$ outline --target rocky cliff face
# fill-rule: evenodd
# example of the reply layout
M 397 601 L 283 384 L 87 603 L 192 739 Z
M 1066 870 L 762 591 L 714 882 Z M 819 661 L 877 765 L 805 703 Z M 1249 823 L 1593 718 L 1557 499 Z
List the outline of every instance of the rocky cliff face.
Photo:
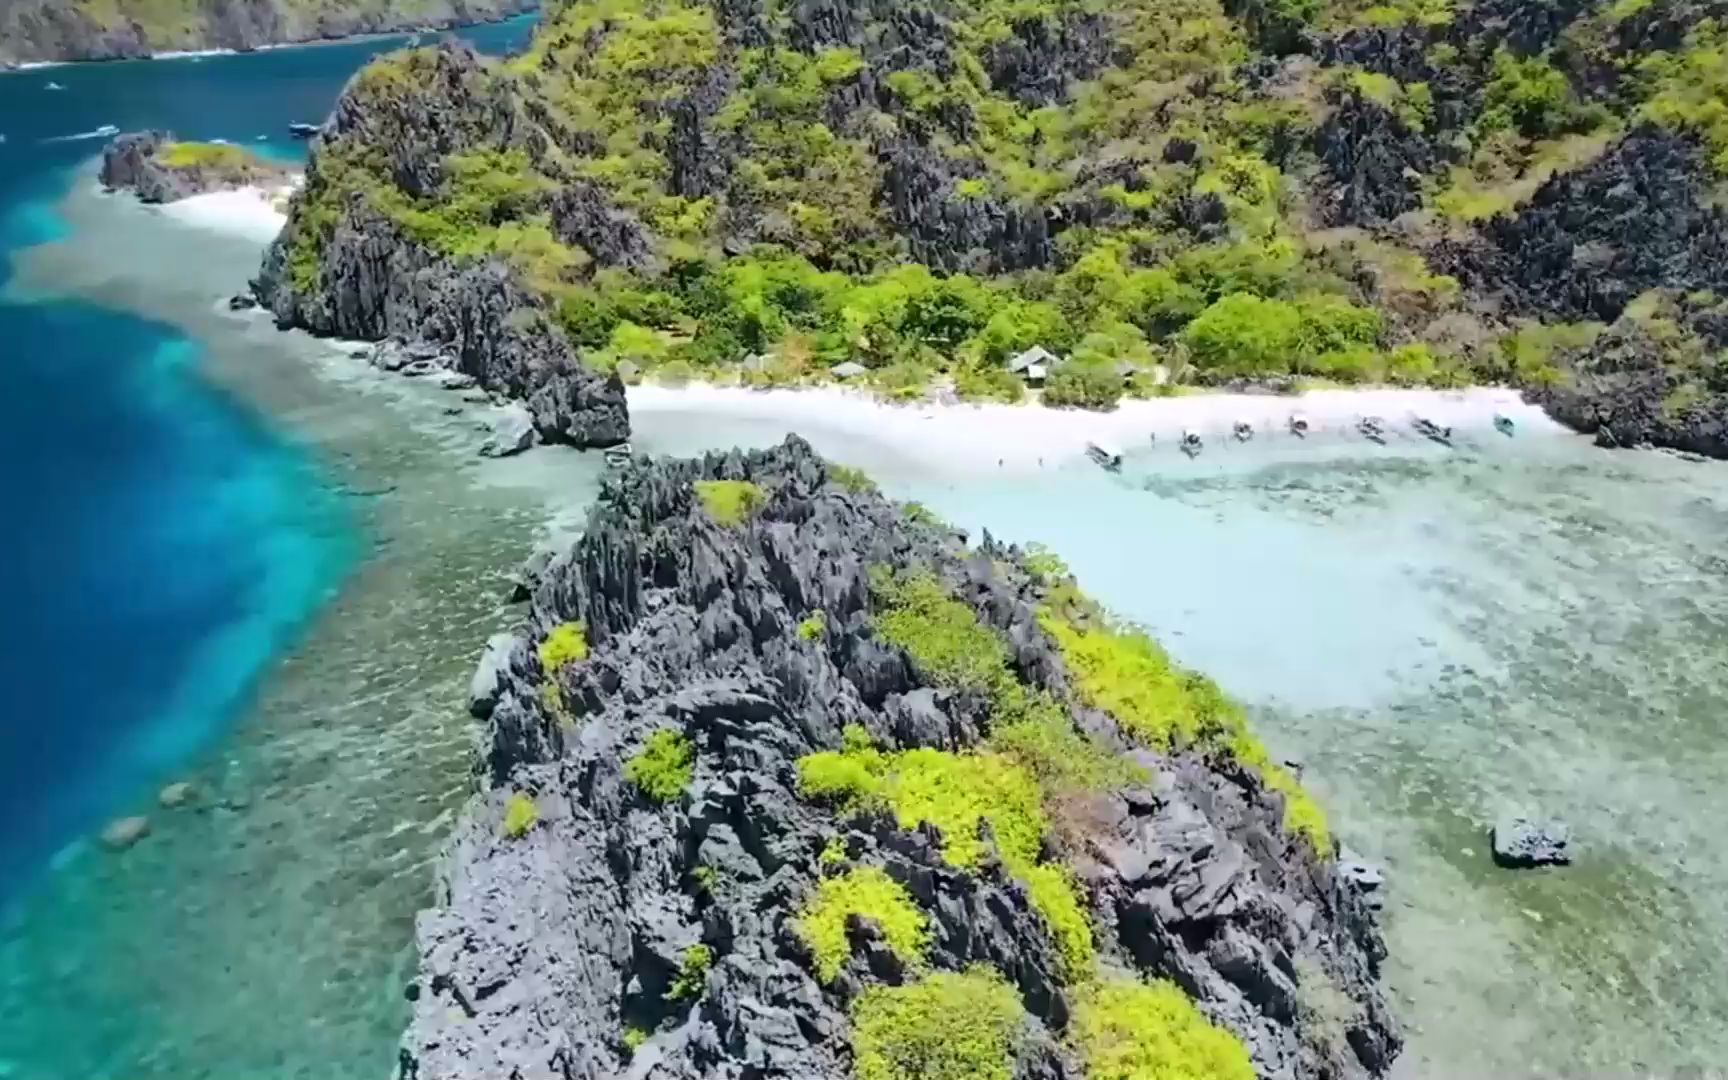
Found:
M 267 252 L 253 291 L 283 326 L 361 340 L 397 339 L 426 346 L 449 367 L 474 377 L 484 388 L 525 402 L 543 441 L 604 447 L 624 441 L 630 432 L 623 388 L 619 380 L 587 369 L 551 321 L 546 297 L 523 283 L 520 272 L 505 259 L 476 258 L 438 250 L 364 197 L 312 208 L 327 196 L 347 151 L 381 151 L 398 190 L 422 195 L 437 188 L 449 154 L 494 140 L 510 142 L 521 128 L 514 99 L 500 95 L 475 54 L 464 46 L 450 45 L 426 51 L 437 63 L 423 73 L 427 81 L 406 89 L 357 75 L 338 102 L 311 161 L 304 186 L 291 203 L 289 224 Z
M 439 905 L 421 915 L 414 1019 L 403 1041 L 401 1076 L 418 1080 L 611 1077 L 808 1079 L 852 1075 L 860 1004 L 875 989 L 982 966 L 1006 979 L 1026 1016 L 995 1077 L 1081 1078 L 1086 1048 L 1076 1019 L 1096 989 L 1144 976 L 1169 980 L 1247 1051 L 1259 1077 L 1374 1077 L 1387 1070 L 1401 1043 L 1377 978 L 1383 951 L 1370 911 L 1331 856 L 1283 828 L 1284 800 L 1228 756 L 1198 748 L 1162 752 L 1133 741 L 1111 715 L 1084 704 L 1073 674 L 1036 612 L 1062 584 L 988 539 L 971 549 L 952 531 L 899 509 L 826 465 L 795 437 L 773 451 L 632 464 L 611 479 L 581 541 L 535 573 L 531 615 L 521 635 L 492 642 L 475 686 L 476 713 L 484 717 L 485 787 L 456 828 Z M 876 754 L 966 755 L 999 745 L 1001 721 L 977 692 L 933 673 L 929 655 L 894 644 L 878 577 L 889 567 L 923 572 L 1002 648 L 1012 685 L 1053 695 L 1065 735 L 1140 767 L 1087 789 L 1042 785 L 1055 824 L 1037 845 L 1070 874 L 1095 955 L 1082 966 L 1026 881 L 1011 870 L 1009 820 L 988 809 L 977 837 L 985 855 L 964 869 L 947 854 L 956 838 L 874 802 L 847 809 L 811 796 L 798 771 L 810 755 L 868 741 Z M 854 911 L 823 975 L 798 921 L 820 891 L 866 867 L 885 873 L 928 926 L 927 950 L 915 959 L 896 946 L 894 923 Z M 652 797 L 635 769 L 647 745 L 670 738 L 689 748 L 683 775 Z M 750 482 L 759 492 L 735 524 L 716 520 L 697 483 Z M 929 1072 L 904 1064 L 882 1077 L 951 1076 L 932 1062 Z M 996 800 L 997 792 L 948 790 L 941 798 Z
M 392 3 L 387 0 L 360 0 L 339 4 L 314 4 L 298 0 L 175 0 L 153 3 L 131 0 L 103 4 L 79 0 L 0 0 L 0 64 L 11 62 L 90 60 L 145 57 L 158 52 L 215 49 L 250 50 L 264 45 L 339 38 L 353 35 L 456 26 L 506 18 L 535 9 L 533 0 L 416 0 L 412 3 Z

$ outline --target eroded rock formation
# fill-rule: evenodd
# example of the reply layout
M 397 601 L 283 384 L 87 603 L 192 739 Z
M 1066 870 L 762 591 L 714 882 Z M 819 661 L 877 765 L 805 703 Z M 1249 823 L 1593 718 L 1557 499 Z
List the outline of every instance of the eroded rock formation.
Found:
M 1007 977 L 1030 1016 L 1013 1075 L 1054 1080 L 1083 1076 L 1068 1030 L 1077 992 L 1054 936 L 1026 889 L 994 856 L 968 871 L 947 863 L 934 827 L 902 828 L 883 811 L 843 812 L 800 795 L 796 765 L 803 756 L 841 746 L 843 728 L 862 728 L 879 748 L 966 751 L 990 736 L 993 715 L 978 694 L 943 686 L 877 628 L 870 568 L 926 569 L 1006 645 L 1014 679 L 1052 693 L 1078 728 L 1144 766 L 1138 778 L 1076 797 L 1049 849 L 1070 865 L 1095 936 L 1099 970 L 1169 978 L 1246 1046 L 1262 1078 L 1380 1076 L 1401 1043 L 1377 977 L 1384 952 L 1369 909 L 1331 857 L 1282 827 L 1283 799 L 1219 753 L 1159 752 L 1132 743 L 1109 715 L 1082 704 L 1061 654 L 1034 614 L 1046 588 L 1013 550 L 989 541 L 970 549 L 956 534 L 837 477 L 800 439 L 770 451 L 633 463 L 611 478 L 582 539 L 536 574 L 530 621 L 514 643 L 490 642 L 475 709 L 484 716 L 485 786 L 455 831 L 438 906 L 420 915 L 415 1014 L 402 1046 L 403 1078 L 844 1078 L 851 1067 L 849 1008 L 867 987 L 916 978 L 869 919 L 853 918 L 846 961 L 832 981 L 819 980 L 793 921 L 824 876 L 877 866 L 905 889 L 932 927 L 927 968 L 952 971 L 984 963 Z M 626 778 L 626 766 L 655 732 L 688 738 L 695 759 L 677 797 L 659 803 Z M 761 504 L 738 525 L 716 522 L 692 488 L 699 479 L 752 482 Z M 585 637 L 579 660 L 547 665 L 545 642 L 578 623 Z M 697 987 L 686 978 L 692 947 L 708 949 Z

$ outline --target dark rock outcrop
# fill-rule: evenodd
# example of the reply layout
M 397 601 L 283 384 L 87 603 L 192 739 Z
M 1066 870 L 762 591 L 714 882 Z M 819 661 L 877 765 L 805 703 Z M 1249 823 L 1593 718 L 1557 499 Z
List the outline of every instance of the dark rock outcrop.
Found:
M 1110 718 L 1071 699 L 1062 658 L 1033 615 L 1039 590 L 1010 547 L 969 548 L 944 526 L 914 522 L 879 496 L 839 489 L 808 446 L 795 438 L 773 451 L 712 455 L 700 461 L 636 460 L 610 478 L 581 541 L 536 572 L 530 627 L 514 646 L 489 650 L 484 764 L 490 789 L 470 806 L 453 837 L 438 905 L 419 917 L 420 967 L 400 1075 L 418 1080 L 638 1077 L 808 1080 L 849 1075 L 847 1005 L 865 986 L 909 977 L 868 920 L 853 920 L 851 958 L 832 983 L 819 983 L 790 921 L 822 875 L 818 852 L 843 852 L 842 865 L 874 865 L 902 884 L 931 922 L 930 966 L 950 970 L 987 962 L 1016 987 L 1031 1019 L 1016 1076 L 1076 1080 L 1083 1074 L 1060 1040 L 1074 1003 L 1055 942 L 1023 886 L 990 858 L 974 873 L 944 863 L 934 829 L 901 830 L 888 815 L 842 816 L 796 795 L 794 763 L 804 754 L 839 746 L 843 725 L 862 725 L 881 746 L 966 748 L 988 731 L 989 709 L 973 696 L 927 685 L 907 656 L 872 633 L 869 566 L 928 567 L 1010 644 L 1017 675 L 1054 693 L 1083 729 L 1138 757 L 1146 778 L 1077 806 L 1069 853 L 1105 964 L 1171 978 L 1248 1047 L 1263 1078 L 1380 1076 L 1401 1045 L 1377 978 L 1383 948 L 1360 890 L 1281 826 L 1282 800 L 1242 769 L 1192 753 L 1133 752 Z M 695 748 L 694 771 L 681 796 L 661 806 L 624 779 L 623 764 L 653 731 L 681 731 Z M 763 505 L 741 526 L 721 527 L 701 510 L 693 480 L 748 479 L 764 490 Z M 571 619 L 584 623 L 588 656 L 548 674 L 530 643 Z M 694 994 L 672 1001 L 669 988 L 687 948 L 700 943 L 714 956 Z M 515 839 L 500 830 L 509 793 L 532 797 L 538 821 Z M 797 625 L 818 608 L 825 628 L 813 638 Z M 632 1049 L 626 1031 L 648 1033 Z
M 535 9 L 535 0 L 418 0 L 412 5 L 391 4 L 390 0 L 351 0 L 337 5 L 304 5 L 282 0 L 211 0 L 169 9 L 172 17 L 156 19 L 146 5 L 98 5 L 75 0 L 0 0 L 0 66 L 11 62 L 141 58 L 158 52 L 212 49 L 250 50 L 269 44 L 309 41 L 397 31 L 448 27 L 508 18 Z
M 1423 134 L 1412 131 L 1388 110 L 1355 92 L 1332 92 L 1328 117 L 1315 134 L 1315 151 L 1331 182 L 1323 188 L 1323 203 L 1317 208 L 1328 225 L 1366 225 L 1386 222 L 1421 205 L 1421 182 L 1437 161 L 1435 151 Z
M 1570 829 L 1561 822 L 1538 822 L 1522 817 L 1509 817 L 1496 823 L 1492 831 L 1491 841 L 1494 861 L 1502 867 L 1519 869 L 1568 864 L 1572 861 L 1569 851 Z
M 1663 446 L 1719 458 L 1728 458 L 1728 370 L 1719 363 L 1700 372 L 1691 364 L 1675 363 L 1676 343 L 1668 336 L 1657 337 L 1643 322 L 1626 317 L 1607 329 L 1590 345 L 1560 357 L 1566 375 L 1558 384 L 1531 389 L 1526 396 L 1573 429 L 1596 435 L 1597 444 L 1608 448 Z
M 292 176 L 289 169 L 269 163 L 235 146 L 222 149 L 223 160 L 178 164 L 165 160 L 164 150 L 175 145 L 174 135 L 163 131 L 146 131 L 118 135 L 105 147 L 99 177 L 105 189 L 133 191 L 141 201 L 154 204 L 168 203 L 212 191 L 228 190 L 255 184 L 283 184 Z
M 1616 320 L 1631 300 L 1649 289 L 1728 291 L 1728 213 L 1706 199 L 1708 183 L 1703 155 L 1695 143 L 1647 124 L 1632 131 L 1592 164 L 1552 177 L 1518 212 L 1490 220 L 1476 240 L 1438 244 L 1430 259 L 1436 270 L 1454 275 L 1468 287 L 1505 296 L 1514 311 L 1554 319 Z
M 307 209 L 311 202 L 333 199 L 328 170 L 340 170 L 342 154 L 363 147 L 385 155 L 384 169 L 402 192 L 423 197 L 439 189 L 449 155 L 489 144 L 531 149 L 537 145 L 512 96 L 465 46 L 449 44 L 423 52 L 427 65 L 410 93 L 371 83 L 363 71 L 344 92 L 308 167 L 306 184 L 290 204 L 289 224 L 268 251 L 253 290 L 283 327 L 300 327 L 319 334 L 369 340 L 397 339 L 424 348 L 422 357 L 473 377 L 486 390 L 524 402 L 542 441 L 586 447 L 614 445 L 629 437 L 628 416 L 622 382 L 587 368 L 552 320 L 544 295 L 526 286 L 508 261 L 444 254 L 411 235 L 389 215 L 363 198 L 340 199 L 333 222 Z M 637 250 L 627 229 L 591 198 L 582 201 L 582 228 L 625 254 Z M 308 248 L 316 251 L 310 275 L 296 265 Z

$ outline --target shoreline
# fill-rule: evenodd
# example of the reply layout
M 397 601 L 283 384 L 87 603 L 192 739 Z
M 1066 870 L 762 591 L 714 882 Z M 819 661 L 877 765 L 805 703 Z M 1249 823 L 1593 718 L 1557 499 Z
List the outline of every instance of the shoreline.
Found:
M 1255 445 L 1271 438 L 1287 445 L 1338 445 L 1341 435 L 1362 442 L 1353 430 L 1357 418 L 1374 414 L 1386 420 L 1388 442 L 1428 442 L 1408 429 L 1407 418 L 1418 414 L 1462 436 L 1496 433 L 1495 416 L 1511 418 L 1518 433 L 1564 434 L 1570 431 L 1509 388 L 1476 387 L 1459 390 L 1367 389 L 1314 390 L 1290 397 L 1207 391 L 1168 398 L 1125 400 L 1110 413 L 1056 408 L 1039 404 L 891 403 L 861 391 L 829 386 L 761 390 L 704 383 L 675 387 L 646 384 L 626 388 L 632 418 L 689 412 L 729 420 L 811 425 L 823 431 L 886 444 L 930 458 L 934 466 L 1033 470 L 1084 458 L 1089 444 L 1117 453 L 1143 451 L 1174 455 L 1183 430 L 1196 431 L 1210 449 L 1229 441 L 1238 421 L 1253 425 Z M 1304 414 L 1311 428 L 1307 440 L 1290 434 L 1285 426 L 1292 412 Z
M 19 61 L 9 66 L 0 65 L 0 76 L 82 65 L 166 61 L 249 54 L 276 50 L 373 42 L 395 37 L 449 33 L 471 28 L 493 26 L 521 18 L 538 17 L 540 9 L 536 8 L 503 16 L 498 18 L 454 23 L 445 26 L 414 28 L 264 43 L 248 49 L 216 47 L 207 49 L 167 50 L 132 56 L 85 57 L 76 59 Z
M 1385 419 L 1390 442 L 1405 438 L 1411 416 L 1420 415 L 1462 434 L 1492 431 L 1496 415 L 1510 418 L 1519 432 L 1555 433 L 1570 431 L 1512 388 L 1480 386 L 1455 389 L 1364 387 L 1312 390 L 1293 395 L 1252 394 L 1203 389 L 1167 398 L 1126 399 L 1109 412 L 1047 407 L 1033 400 L 1017 404 L 926 401 L 900 404 L 859 389 L 831 383 L 764 390 L 697 381 L 678 387 L 646 381 L 626 389 L 631 414 L 698 412 L 728 419 L 812 424 L 826 430 L 922 450 L 938 461 L 981 467 L 1040 468 L 1047 458 L 1081 457 L 1090 443 L 1121 453 L 1177 440 L 1190 428 L 1209 443 L 1228 437 L 1238 421 L 1252 424 L 1256 439 L 1271 437 L 1296 442 L 1286 429 L 1291 413 L 1303 413 L 1317 442 L 1352 429 L 1358 418 L 1373 415 Z M 274 191 L 255 186 L 198 195 L 159 207 L 162 213 L 189 225 L 266 244 L 287 224 L 279 201 L 293 186 Z

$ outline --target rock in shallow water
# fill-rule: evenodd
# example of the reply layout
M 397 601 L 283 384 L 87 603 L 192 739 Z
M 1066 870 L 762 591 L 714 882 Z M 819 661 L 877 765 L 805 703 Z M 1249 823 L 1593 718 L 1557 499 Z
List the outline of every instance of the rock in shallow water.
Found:
M 181 807 L 191 802 L 194 796 L 194 790 L 191 783 L 182 781 L 166 785 L 158 794 L 158 804 L 166 809 L 173 809 Z
M 491 435 L 480 451 L 483 456 L 494 457 L 511 456 L 525 451 L 533 445 L 535 434 L 533 419 L 526 410 L 519 407 L 512 406 L 504 409 L 491 426 Z
M 1515 816 L 1504 818 L 1497 822 L 1492 831 L 1493 858 L 1497 865 L 1507 868 L 1531 868 L 1549 865 L 1564 865 L 1572 862 L 1569 850 L 1570 828 L 1560 821 L 1539 821 Z
M 101 831 L 100 838 L 104 846 L 113 851 L 120 851 L 130 847 L 149 833 L 150 825 L 148 819 L 142 816 L 130 816 L 114 820 Z

